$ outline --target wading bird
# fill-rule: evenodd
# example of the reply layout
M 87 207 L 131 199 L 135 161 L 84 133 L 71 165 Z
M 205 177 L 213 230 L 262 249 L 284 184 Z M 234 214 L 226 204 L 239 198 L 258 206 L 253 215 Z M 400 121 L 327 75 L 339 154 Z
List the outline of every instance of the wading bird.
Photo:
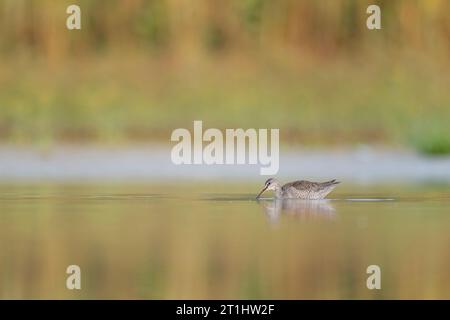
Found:
M 333 180 L 321 183 L 317 182 L 313 182 L 301 180 L 288 183 L 282 186 L 277 179 L 269 178 L 265 183 L 263 188 L 256 198 L 257 199 L 267 190 L 274 190 L 276 198 L 283 199 L 292 199 L 319 200 L 325 198 L 340 182 Z

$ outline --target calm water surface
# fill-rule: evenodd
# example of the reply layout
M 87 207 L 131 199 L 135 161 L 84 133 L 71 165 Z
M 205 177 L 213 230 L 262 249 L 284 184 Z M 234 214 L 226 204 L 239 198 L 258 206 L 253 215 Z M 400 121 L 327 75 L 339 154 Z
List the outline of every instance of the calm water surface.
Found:
M 254 201 L 259 185 L 208 184 L 202 183 L 177 185 L 111 185 L 17 184 L 0 186 L 0 298 L 131 298 L 141 299 L 164 298 L 253 298 L 281 299 L 374 298 L 450 298 L 450 188 L 443 186 L 405 188 L 396 186 L 371 188 L 344 186 L 333 193 L 329 201 L 274 201 L 270 199 Z M 80 265 L 82 273 L 82 289 L 77 291 L 66 290 L 66 267 L 72 264 Z M 381 266 L 382 290 L 368 290 L 366 286 L 366 268 L 373 264 Z

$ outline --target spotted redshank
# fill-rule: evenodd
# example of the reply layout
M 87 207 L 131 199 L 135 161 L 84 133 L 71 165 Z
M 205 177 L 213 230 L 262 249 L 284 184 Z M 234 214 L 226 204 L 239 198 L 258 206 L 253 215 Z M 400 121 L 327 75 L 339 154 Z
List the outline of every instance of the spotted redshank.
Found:
M 261 191 L 256 198 L 258 199 L 266 190 L 274 190 L 276 198 L 287 199 L 292 199 L 290 198 L 298 199 L 315 200 L 319 200 L 325 198 L 340 182 L 333 180 L 321 183 L 317 182 L 313 182 L 301 180 L 288 183 L 282 186 L 277 179 L 271 178 L 265 182 L 264 187 Z

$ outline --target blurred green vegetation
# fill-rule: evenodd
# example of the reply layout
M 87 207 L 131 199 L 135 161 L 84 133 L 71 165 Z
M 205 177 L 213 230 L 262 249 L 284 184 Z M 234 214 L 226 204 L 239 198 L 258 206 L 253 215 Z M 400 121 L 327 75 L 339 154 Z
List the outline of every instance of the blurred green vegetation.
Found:
M 426 134 L 422 133 L 426 131 L 423 130 L 413 138 L 412 142 L 416 149 L 420 151 L 425 154 L 432 155 L 445 155 L 450 154 L 450 136 L 448 132 L 448 128 L 440 128 L 435 125 L 427 129 Z
M 295 144 L 327 144 L 372 143 L 415 146 L 420 151 L 433 154 L 449 152 L 450 84 L 450 21 L 446 15 L 450 10 L 450 2 L 442 0 L 420 1 L 376 1 L 382 8 L 382 31 L 368 31 L 365 26 L 366 8 L 372 1 L 292 1 L 238 0 L 228 1 L 134 0 L 112 1 L 3 1 L 0 5 L 0 139 L 7 142 L 48 143 L 67 141 L 127 142 L 152 140 L 167 142 L 173 128 L 191 127 L 193 120 L 203 120 L 206 127 L 280 127 L 283 142 Z M 80 4 L 82 12 L 82 31 L 68 31 L 65 27 L 66 7 L 74 3 Z

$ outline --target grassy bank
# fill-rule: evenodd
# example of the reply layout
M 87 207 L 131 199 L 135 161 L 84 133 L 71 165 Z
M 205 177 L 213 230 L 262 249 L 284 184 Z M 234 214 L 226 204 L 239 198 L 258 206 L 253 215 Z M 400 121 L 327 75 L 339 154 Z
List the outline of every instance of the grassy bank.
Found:
M 63 141 L 89 141 L 118 143 L 132 141 L 168 141 L 172 130 L 179 127 L 192 128 L 192 120 L 204 120 L 204 127 L 232 128 L 237 127 L 280 128 L 283 143 L 315 145 L 374 143 L 411 146 L 428 153 L 450 153 L 450 128 L 447 123 L 450 118 L 450 95 L 447 90 L 450 77 L 448 64 L 437 59 L 431 60 L 427 55 L 376 55 L 360 57 L 336 57 L 324 60 L 305 55 L 281 60 L 269 55 L 245 59 L 232 56 L 200 59 L 173 59 L 169 57 L 150 59 L 142 54 L 110 55 L 104 56 L 87 56 L 67 61 L 55 67 L 45 62 L 28 58 L 18 58 L 13 61 L 2 61 L 0 80 L 0 139 L 4 142 L 37 143 L 55 143 Z
M 134 0 L 113 1 L 106 6 L 102 2 L 85 0 L 69 1 L 4 1 L 0 6 L 0 143 L 36 143 L 81 142 L 122 143 L 153 140 L 167 142 L 173 128 L 191 127 L 194 119 L 204 120 L 204 127 L 233 128 L 240 127 L 279 128 L 284 144 L 333 145 L 368 143 L 411 147 L 428 154 L 445 154 L 450 152 L 450 102 L 449 23 L 446 15 L 450 5 L 448 1 L 379 1 L 382 11 L 382 30 L 367 30 L 366 23 L 368 1 L 344 0 L 325 2 L 282 0 L 278 1 L 252 0 L 213 1 L 203 0 L 192 2 L 177 0 L 138 1 Z M 79 4 L 82 12 L 82 30 L 70 31 L 65 27 L 66 6 Z

